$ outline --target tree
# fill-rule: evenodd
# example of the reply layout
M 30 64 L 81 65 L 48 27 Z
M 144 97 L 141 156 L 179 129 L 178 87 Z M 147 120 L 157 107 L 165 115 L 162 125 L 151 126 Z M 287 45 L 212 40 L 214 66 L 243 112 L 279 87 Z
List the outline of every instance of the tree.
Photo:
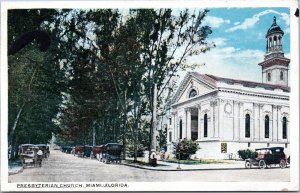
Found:
M 142 45 L 142 63 L 146 68 L 146 76 L 144 76 L 144 81 L 146 97 L 149 102 L 149 109 L 153 109 L 156 104 L 152 102 L 158 100 L 158 108 L 163 98 L 163 93 L 171 91 L 173 89 L 168 89 L 172 79 L 180 68 L 183 69 L 196 66 L 189 66 L 186 62 L 188 57 L 206 52 L 215 45 L 209 44 L 206 40 L 207 36 L 212 33 L 212 32 L 209 26 L 202 26 L 202 22 L 208 11 L 208 10 L 199 11 L 198 16 L 187 9 L 179 12 L 178 15 L 173 15 L 171 9 L 161 9 L 157 10 L 149 9 L 139 9 L 134 11 L 136 14 L 136 24 L 140 31 L 140 41 Z M 155 149 L 156 145 L 154 141 L 156 133 L 156 125 L 152 125 L 157 121 L 151 121 L 151 149 Z M 152 112 L 151 120 L 156 119 L 156 113 Z M 157 95 L 157 99 L 153 97 Z
M 177 143 L 174 143 L 174 154 L 175 154 L 177 159 L 181 160 L 185 160 L 189 159 L 189 156 L 196 153 L 196 152 L 199 148 L 198 144 L 192 141 L 193 140 L 187 140 L 186 138 L 181 141 Z
M 8 143 L 12 150 L 12 158 L 14 158 L 14 151 L 20 143 L 46 143 L 51 139 L 52 133 L 56 128 L 51 119 L 57 114 L 60 101 L 60 76 L 58 63 L 54 61 L 56 56 L 49 53 L 55 53 L 56 47 L 55 41 L 50 47 L 49 52 L 43 53 L 39 50 L 35 42 L 33 42 L 14 54 L 8 57 L 8 112 L 9 119 L 8 132 Z M 51 21 L 56 12 L 53 10 L 9 10 L 8 15 L 8 44 L 10 45 L 21 35 L 30 31 L 40 30 L 47 31 L 44 25 L 46 21 Z

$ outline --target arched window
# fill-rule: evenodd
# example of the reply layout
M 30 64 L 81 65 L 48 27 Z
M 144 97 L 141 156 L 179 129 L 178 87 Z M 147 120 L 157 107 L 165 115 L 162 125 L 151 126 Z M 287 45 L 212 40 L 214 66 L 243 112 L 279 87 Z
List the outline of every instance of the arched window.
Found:
M 269 41 L 269 47 L 273 46 L 272 45 L 272 40 L 270 36 Z
M 265 138 L 269 138 L 269 117 L 267 114 L 265 117 Z
M 179 138 L 182 139 L 182 120 L 180 120 L 179 129 Z
M 280 80 L 283 80 L 284 75 L 282 70 L 280 73 Z
M 250 138 L 250 115 L 248 114 L 246 114 L 245 119 L 245 136 L 246 138 Z
M 268 71 L 267 76 L 268 81 L 271 81 L 271 73 L 269 72 Z
M 287 139 L 287 118 L 285 117 L 283 117 L 282 124 L 283 130 L 282 137 L 283 139 Z
M 204 117 L 204 137 L 207 137 L 207 131 L 208 127 L 207 129 L 208 123 L 207 124 L 208 121 L 207 114 L 205 114 Z
M 278 40 L 278 44 L 281 45 L 281 36 L 279 36 Z
M 276 47 L 277 43 L 277 37 L 275 35 L 274 40 L 274 44 Z
M 197 91 L 194 89 L 192 89 L 189 94 L 189 98 L 191 98 L 195 96 L 197 96 Z

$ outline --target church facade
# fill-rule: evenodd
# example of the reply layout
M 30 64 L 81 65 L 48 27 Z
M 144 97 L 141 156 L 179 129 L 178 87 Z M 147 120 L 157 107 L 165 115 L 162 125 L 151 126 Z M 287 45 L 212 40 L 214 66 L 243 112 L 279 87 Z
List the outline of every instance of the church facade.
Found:
M 288 85 L 288 72 L 290 60 L 284 56 L 282 45 L 282 40 L 284 33 L 276 22 L 275 16 L 273 22 L 266 35 L 266 52 L 263 61 L 258 64 L 262 70 L 262 82 L 255 82 L 219 77 L 207 74 L 200 74 L 196 72 L 189 72 L 181 83 L 173 99 L 171 113 L 168 124 L 168 151 L 172 151 L 172 143 L 185 138 L 191 139 L 199 144 L 200 148 L 196 153 L 197 158 L 209 158 L 220 159 L 237 158 L 237 151 L 243 149 L 253 149 L 257 148 L 278 146 L 285 147 L 285 152 L 289 154 L 289 100 L 290 88 Z

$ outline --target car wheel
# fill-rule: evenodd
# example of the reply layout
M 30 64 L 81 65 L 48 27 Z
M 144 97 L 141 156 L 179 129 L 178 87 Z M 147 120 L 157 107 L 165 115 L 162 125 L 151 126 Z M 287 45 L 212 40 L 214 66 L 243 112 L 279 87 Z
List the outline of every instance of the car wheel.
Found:
M 266 164 L 264 160 L 260 160 L 259 163 L 260 170 L 261 169 L 265 169 L 266 168 Z
M 286 161 L 283 159 L 281 159 L 279 165 L 281 169 L 285 168 L 286 166 Z
M 251 161 L 246 161 L 245 164 L 245 168 L 250 169 L 252 166 L 250 162 Z

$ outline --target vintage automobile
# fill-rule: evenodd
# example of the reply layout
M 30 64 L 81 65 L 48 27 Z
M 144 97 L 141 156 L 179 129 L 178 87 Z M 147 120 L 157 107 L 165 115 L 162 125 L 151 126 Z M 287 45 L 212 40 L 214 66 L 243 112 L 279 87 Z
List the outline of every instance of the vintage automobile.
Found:
M 37 153 L 39 149 L 38 146 L 36 146 L 32 144 L 21 144 L 19 150 L 20 159 L 22 163 L 24 168 L 26 168 L 28 166 L 35 166 L 39 165 L 41 167 L 42 160 L 42 156 L 39 156 Z
M 122 147 L 123 147 L 122 145 L 115 143 L 108 143 L 106 144 L 105 144 L 103 149 L 102 156 L 102 161 L 105 163 L 110 163 L 112 162 L 119 163 L 120 165 L 121 161 Z
M 92 149 L 91 159 L 98 159 L 100 162 L 102 158 L 102 153 L 104 145 L 99 145 L 97 146 L 93 146 Z
M 257 166 L 262 169 L 269 168 L 272 166 L 270 165 L 277 165 L 277 163 L 280 167 L 281 168 L 286 168 L 288 163 L 287 164 L 288 161 L 284 152 L 284 148 L 282 147 L 271 147 L 269 148 L 264 148 L 256 149 L 255 152 L 255 156 L 254 158 L 250 158 L 245 160 L 245 168 L 252 168 L 252 166 Z
M 85 145 L 84 148 L 83 153 L 83 157 L 91 157 L 92 147 L 94 146 Z
M 43 152 L 43 158 L 48 158 L 50 154 L 50 150 L 48 145 L 44 144 L 39 144 L 35 145 Z
M 74 156 L 81 157 L 83 157 L 84 153 L 84 146 L 82 145 L 79 145 L 75 146 Z

